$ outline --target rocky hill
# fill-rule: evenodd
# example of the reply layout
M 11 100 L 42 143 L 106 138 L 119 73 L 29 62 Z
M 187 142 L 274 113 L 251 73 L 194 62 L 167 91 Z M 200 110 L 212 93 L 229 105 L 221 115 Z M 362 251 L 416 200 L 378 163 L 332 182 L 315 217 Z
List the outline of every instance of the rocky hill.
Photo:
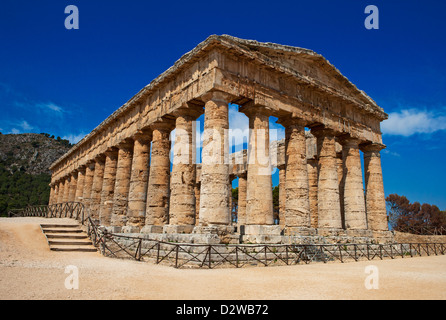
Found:
M 42 134 L 26 133 L 24 134 L 0 134 L 0 162 L 6 170 L 12 173 L 17 170 L 31 175 L 50 174 L 49 166 L 64 154 L 71 148 L 71 144 L 66 140 L 58 138 L 56 139 L 48 134 Z

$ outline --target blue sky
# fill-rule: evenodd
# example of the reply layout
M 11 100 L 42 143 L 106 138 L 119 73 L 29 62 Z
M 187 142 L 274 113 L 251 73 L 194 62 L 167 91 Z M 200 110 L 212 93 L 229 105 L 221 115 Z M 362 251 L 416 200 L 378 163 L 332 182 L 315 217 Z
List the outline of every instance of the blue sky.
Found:
M 382 154 L 385 194 L 396 193 L 407 196 L 411 201 L 425 202 L 438 205 L 442 211 L 446 209 L 445 183 L 446 135 L 446 28 L 444 21 L 446 5 L 443 1 L 365 1 L 359 0 L 317 1 L 136 1 L 70 0 L 46 1 L 3 0 L 0 12 L 0 129 L 1 133 L 45 132 L 77 142 L 152 80 L 168 68 L 185 53 L 212 34 L 228 34 L 242 38 L 308 48 L 322 54 L 359 88 L 373 98 L 391 117 L 382 124 L 383 140 L 388 147 Z M 368 30 L 364 27 L 365 7 L 372 4 L 379 8 L 379 30 Z M 76 5 L 79 10 L 79 30 L 67 30 L 64 26 L 67 5 Z M 235 114 L 231 119 L 232 125 L 245 120 Z

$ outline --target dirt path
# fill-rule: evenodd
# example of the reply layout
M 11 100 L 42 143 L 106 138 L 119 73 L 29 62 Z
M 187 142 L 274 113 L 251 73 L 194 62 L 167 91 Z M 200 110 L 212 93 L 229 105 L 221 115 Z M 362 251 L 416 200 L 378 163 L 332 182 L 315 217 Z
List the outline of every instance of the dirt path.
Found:
M 354 299 L 446 299 L 446 256 L 438 256 L 389 260 L 328 264 L 315 264 L 264 268 L 179 270 L 169 267 L 127 260 L 119 260 L 103 257 L 98 253 L 67 253 L 50 251 L 45 238 L 39 227 L 39 223 L 50 223 L 52 219 L 32 218 L 0 218 L 0 299 L 164 299 L 172 300 L 195 299 L 201 300 L 228 299 Z M 65 280 L 70 274 L 65 273 L 65 268 L 70 265 L 76 266 L 79 272 L 79 290 L 69 290 L 65 288 Z M 379 289 L 366 290 L 365 281 L 368 274 L 364 271 L 368 265 L 375 265 L 379 274 Z

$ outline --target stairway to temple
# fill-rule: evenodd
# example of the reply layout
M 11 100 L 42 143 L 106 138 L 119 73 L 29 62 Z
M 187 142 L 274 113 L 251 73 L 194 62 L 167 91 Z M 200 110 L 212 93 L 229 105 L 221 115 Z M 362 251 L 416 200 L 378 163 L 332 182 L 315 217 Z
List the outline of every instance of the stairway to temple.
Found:
M 75 224 L 41 224 L 40 226 L 42 231 L 46 237 L 48 243 L 51 250 L 55 251 L 78 252 L 93 252 L 97 251 L 88 237 L 85 231 L 83 231 L 79 225 Z

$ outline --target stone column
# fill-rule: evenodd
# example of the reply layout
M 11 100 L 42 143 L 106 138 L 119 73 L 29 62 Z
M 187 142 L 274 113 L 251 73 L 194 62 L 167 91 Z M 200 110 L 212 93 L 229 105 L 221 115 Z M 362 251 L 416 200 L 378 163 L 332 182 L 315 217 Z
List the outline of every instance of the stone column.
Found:
M 196 181 L 194 189 L 195 193 L 195 199 L 196 203 L 195 208 L 195 226 L 198 226 L 199 224 L 199 215 L 200 201 L 201 181 L 201 164 L 197 164 L 196 167 Z
M 244 226 L 246 223 L 246 203 L 247 181 L 247 175 L 246 170 L 238 175 L 239 180 L 238 183 L 238 203 L 237 222 L 238 228 L 240 231 L 240 226 Z
M 269 115 L 263 106 L 251 105 L 245 106 L 239 109 L 249 117 L 249 130 L 250 128 L 248 151 L 247 180 L 246 207 L 246 219 L 245 234 L 258 234 L 265 233 L 264 229 L 257 226 L 270 226 L 274 224 L 272 193 L 271 166 L 269 152 Z
M 309 183 L 309 192 L 310 212 L 311 228 L 318 228 L 318 163 L 317 159 L 312 159 L 307 159 L 307 167 Z
M 364 153 L 364 166 L 365 176 L 366 198 L 366 210 L 367 214 L 368 228 L 373 231 L 388 231 L 387 215 L 382 173 L 380 151 L 386 147 L 380 144 L 370 144 L 368 145 L 362 145 L 361 149 Z
M 63 179 L 62 179 L 58 181 L 58 188 L 57 203 L 61 203 L 63 202 L 64 192 L 64 184 L 65 180 Z
M 195 210 L 196 212 L 195 191 L 196 170 L 195 159 L 196 155 L 195 150 L 195 141 L 194 137 L 195 127 L 193 122 L 201 112 L 197 112 L 193 109 L 183 109 L 177 113 L 176 123 L 175 140 L 173 151 L 173 164 L 172 169 L 170 190 L 171 188 L 169 215 L 169 225 L 164 228 L 164 232 L 169 233 L 192 233 L 195 223 Z
M 51 184 L 49 185 L 50 187 L 50 193 L 48 205 L 52 205 L 54 200 L 53 200 L 55 196 L 55 185 Z
M 361 159 L 360 157 L 359 146 L 360 140 L 348 137 L 340 140 L 343 147 L 343 164 L 344 168 L 343 172 L 344 176 L 343 181 L 344 206 L 345 228 L 347 229 L 360 230 L 366 230 L 367 228 L 364 193 L 363 185 Z
M 125 229 L 126 232 L 139 232 L 145 223 L 147 193 L 150 164 L 150 149 L 152 137 L 152 132 L 148 130 L 146 131 L 140 131 L 133 137 L 134 141 L 133 155 L 128 204 L 127 219 L 127 226 Z
M 285 190 L 286 194 L 285 213 L 285 233 L 292 235 L 296 233 L 300 234 L 308 232 L 311 226 L 310 219 L 309 184 L 306 147 L 305 122 L 299 118 L 290 118 L 280 121 L 285 128 L 285 153 L 286 175 Z
M 285 186 L 286 180 L 286 168 L 285 164 L 282 164 L 277 167 L 279 171 L 279 224 L 283 230 L 285 227 L 285 215 L 286 195 L 286 190 Z
M 64 189 L 63 202 L 65 203 L 69 201 L 69 196 L 71 181 L 71 176 L 66 176 L 65 179 L 64 185 Z
M 108 149 L 105 153 L 105 164 L 103 181 L 101 193 L 101 201 L 99 219 L 101 225 L 107 226 L 111 226 L 111 217 L 113 206 L 113 200 L 115 185 L 116 173 L 118 157 L 118 149 L 115 147 L 113 147 Z
M 89 195 L 90 213 L 93 219 L 99 220 L 100 211 L 101 205 L 101 196 L 105 166 L 105 161 L 106 157 L 103 155 L 98 155 L 94 160 L 94 171 L 91 177 L 87 176 L 89 181 L 89 185 L 88 189 L 89 191 Z
M 312 128 L 311 133 L 317 137 L 318 167 L 318 229 L 341 229 L 342 227 L 338 177 L 335 144 L 335 132 L 328 129 L 320 129 Z
M 229 142 L 228 137 L 225 131 L 229 129 L 228 114 L 228 104 L 230 99 L 227 94 L 219 92 L 210 92 L 203 96 L 205 103 L 205 118 L 203 138 L 200 203 L 200 227 L 209 226 L 219 228 L 216 226 L 228 226 L 230 222 L 228 186 L 229 180 L 229 167 L 228 154 Z
M 125 141 L 116 146 L 119 148 L 115 183 L 115 187 L 113 195 L 113 204 L 111 222 L 112 227 L 118 227 L 114 232 L 121 232 L 121 228 L 127 224 L 127 208 L 130 185 L 130 181 L 132 168 L 132 161 L 134 140 Z
M 86 166 L 80 166 L 78 169 L 78 176 L 76 188 L 75 197 L 74 201 L 77 202 L 82 202 L 83 196 L 83 192 L 85 180 Z
M 75 197 L 77 185 L 77 181 L 78 173 L 76 169 L 71 175 L 71 180 L 69 190 L 68 200 L 69 202 L 73 202 L 75 201 Z
M 91 215 L 93 217 L 95 212 L 90 210 L 91 198 L 91 191 L 95 169 L 95 162 L 93 161 L 88 161 L 86 164 L 85 175 L 83 193 L 82 198 L 82 202 L 87 213 L 87 215 Z M 99 217 L 98 213 L 95 215 L 97 219 Z
M 155 123 L 151 126 L 152 132 L 152 145 L 150 169 L 147 193 L 147 205 L 146 210 L 145 225 L 141 231 L 145 233 L 162 233 L 164 225 L 168 223 L 169 201 L 170 191 L 169 193 L 170 175 L 170 150 L 171 148 L 170 133 L 174 127 L 174 120 L 164 119 Z

